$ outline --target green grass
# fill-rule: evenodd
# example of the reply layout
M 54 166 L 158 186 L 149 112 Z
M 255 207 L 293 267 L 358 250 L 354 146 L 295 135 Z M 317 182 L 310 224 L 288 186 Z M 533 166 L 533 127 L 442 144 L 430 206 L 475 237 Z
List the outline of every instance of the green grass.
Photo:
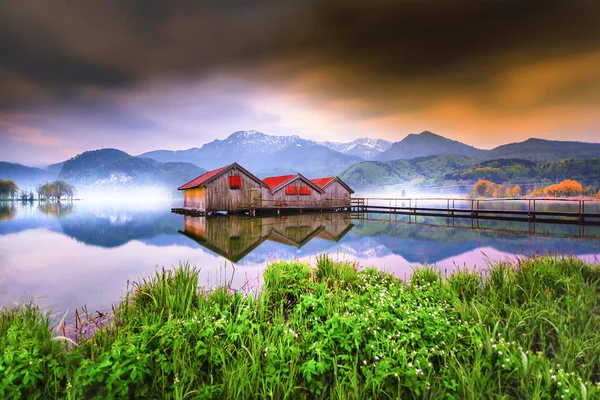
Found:
M 176 398 L 353 398 L 495 399 L 506 398 L 535 399 L 600 399 L 600 268 L 571 257 L 536 257 L 491 265 L 483 276 L 464 270 L 444 279 L 432 266 L 416 270 L 408 283 L 371 268 L 360 270 L 354 264 L 337 262 L 324 255 L 317 259 L 315 268 L 296 262 L 271 263 L 264 272 L 265 283 L 258 297 L 248 297 L 224 288 L 205 293 L 198 286 L 198 269 L 185 265 L 141 281 L 114 310 L 114 323 L 97 331 L 92 337 L 78 339 L 76 344 L 51 332 L 50 319 L 34 306 L 2 311 L 0 319 L 0 398 Z

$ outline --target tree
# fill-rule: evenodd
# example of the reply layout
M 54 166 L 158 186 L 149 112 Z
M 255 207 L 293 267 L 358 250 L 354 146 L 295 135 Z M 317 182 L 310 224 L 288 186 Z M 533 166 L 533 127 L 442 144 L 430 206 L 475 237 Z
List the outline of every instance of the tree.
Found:
M 46 199 L 52 199 L 61 200 L 61 198 L 68 198 L 72 200 L 76 190 L 74 186 L 67 183 L 63 181 L 56 181 L 51 183 L 47 183 L 43 185 L 38 188 L 38 196 L 42 197 Z
M 514 197 L 520 197 L 522 194 L 522 188 L 518 184 L 514 186 L 511 191 L 511 196 Z
M 15 182 L 11 180 L 0 180 L 0 198 L 6 199 L 8 198 L 12 198 L 12 199 L 16 198 L 19 192 L 19 189 Z
M 474 197 L 493 197 L 494 193 L 494 190 L 496 186 L 493 182 L 486 180 L 478 180 L 473 187 L 471 194 Z
M 534 197 L 539 197 L 544 195 L 543 189 L 544 188 L 540 186 L 542 185 L 536 184 L 533 190 L 529 192 L 529 196 Z
M 583 192 L 583 187 L 578 181 L 566 179 L 561 182 L 557 184 L 550 185 L 544 188 L 544 194 L 556 197 L 559 196 L 572 196 L 581 195 Z

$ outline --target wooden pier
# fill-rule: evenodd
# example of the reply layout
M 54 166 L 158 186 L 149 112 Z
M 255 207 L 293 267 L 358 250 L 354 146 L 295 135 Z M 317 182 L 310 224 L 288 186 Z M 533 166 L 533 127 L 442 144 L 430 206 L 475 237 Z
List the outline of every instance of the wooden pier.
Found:
M 228 214 L 248 214 L 252 215 L 265 214 L 274 214 L 278 215 L 285 214 L 301 214 L 304 212 L 327 212 L 350 211 L 351 207 L 351 202 L 350 198 L 328 198 L 328 199 L 309 201 L 285 200 L 258 200 L 249 204 L 244 204 Z M 188 207 L 184 208 L 172 208 L 171 212 L 179 214 L 194 216 L 205 216 L 217 211 L 206 211 Z
M 185 215 L 196 216 L 205 216 L 206 212 L 194 209 L 184 208 L 172 208 L 171 211 L 173 213 Z
M 351 203 L 351 210 L 356 217 L 366 214 L 397 214 L 421 216 L 480 219 L 527 222 L 600 226 L 600 200 L 582 199 L 481 199 L 449 198 L 352 198 Z

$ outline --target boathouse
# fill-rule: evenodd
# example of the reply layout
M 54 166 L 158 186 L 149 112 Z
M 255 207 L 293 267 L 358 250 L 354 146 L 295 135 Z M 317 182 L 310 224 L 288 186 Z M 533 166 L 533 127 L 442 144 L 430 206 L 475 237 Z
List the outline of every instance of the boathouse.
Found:
M 256 211 L 275 211 L 279 212 L 284 209 L 295 210 L 335 210 L 351 207 L 350 197 L 354 191 L 338 177 L 334 176 L 325 178 L 308 179 L 301 174 L 296 174 L 268 177 L 261 180 L 238 164 L 234 163 L 218 169 L 210 171 L 179 187 L 184 193 L 184 208 L 172 211 L 188 214 L 201 214 L 222 211 L 233 213 L 247 211 L 254 215 Z
M 326 192 L 301 174 L 295 174 L 293 175 L 287 175 L 263 178 L 263 182 L 267 186 L 268 190 L 263 190 L 263 200 L 264 206 L 269 206 L 293 208 L 319 208 L 321 205 L 321 196 Z
M 265 183 L 237 163 L 233 163 L 215 170 L 210 171 L 179 187 L 184 193 L 184 209 L 202 212 L 209 212 L 222 211 L 235 212 L 249 209 L 253 204 L 257 205 L 261 204 L 262 189 L 268 188 Z
M 349 207 L 351 202 L 350 198 L 354 191 L 344 182 L 338 176 L 333 176 L 331 177 L 311 179 L 311 182 L 323 190 L 323 194 L 321 196 L 322 203 L 327 204 L 331 207 Z

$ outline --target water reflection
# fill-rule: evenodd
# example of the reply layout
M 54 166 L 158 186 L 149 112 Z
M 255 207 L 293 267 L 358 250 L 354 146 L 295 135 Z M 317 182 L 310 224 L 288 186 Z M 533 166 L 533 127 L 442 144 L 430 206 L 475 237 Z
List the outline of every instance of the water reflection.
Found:
M 294 215 L 279 217 L 275 216 L 259 217 L 220 215 L 222 216 L 200 217 L 185 216 L 183 234 L 191 238 L 206 248 L 233 262 L 238 262 L 266 240 L 297 248 L 301 248 L 314 238 L 318 237 L 333 242 L 338 242 L 353 226 L 348 213 L 334 213 L 330 214 L 310 214 Z
M 44 306 L 58 311 L 88 305 L 90 310 L 109 310 L 111 304 L 117 302 L 127 288 L 127 282 L 152 274 L 155 269 L 189 262 L 201 269 L 200 279 L 202 284 L 212 286 L 226 283 L 237 289 L 259 286 L 262 271 L 269 261 L 297 259 L 310 262 L 316 254 L 326 253 L 367 266 L 375 266 L 403 278 L 409 276 L 414 264 L 433 263 L 444 272 L 457 267 L 484 268 L 488 260 L 494 261 L 517 254 L 556 252 L 575 255 L 592 260 L 600 251 L 600 227 L 586 227 L 583 232 L 578 226 L 530 224 L 521 222 L 487 221 L 425 217 L 370 215 L 351 215 L 347 213 L 306 214 L 281 217 L 218 216 L 204 217 L 183 216 L 170 213 L 170 204 L 142 207 L 137 204 L 100 205 L 83 202 L 36 204 L 15 202 L 0 204 L 0 306 L 34 300 Z
M 8 220 L 13 219 L 16 213 L 16 209 L 13 203 L 3 203 L 1 204 L 0 205 L 0 221 Z
M 52 202 L 47 201 L 47 202 L 38 202 L 38 208 L 42 213 L 56 217 L 60 219 L 64 218 L 73 213 L 74 206 L 72 202 L 66 202 L 68 203 L 60 202 Z

